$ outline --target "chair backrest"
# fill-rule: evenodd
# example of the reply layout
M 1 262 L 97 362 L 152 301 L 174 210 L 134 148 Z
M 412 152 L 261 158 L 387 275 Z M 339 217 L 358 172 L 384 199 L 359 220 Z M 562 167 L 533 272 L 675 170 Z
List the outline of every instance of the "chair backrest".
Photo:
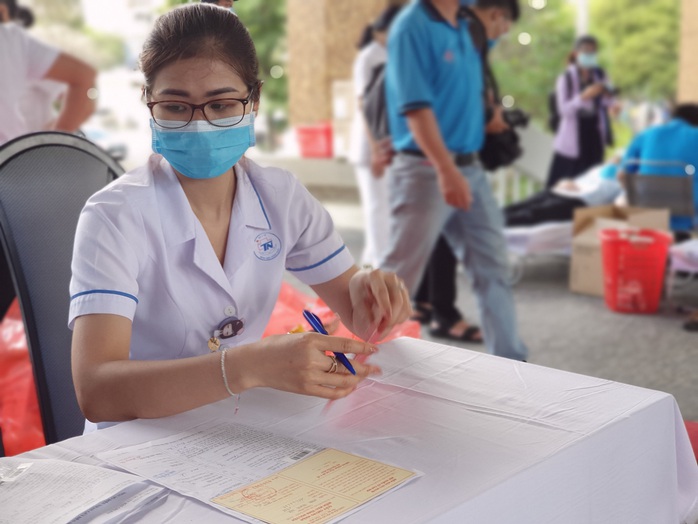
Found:
M 22 136 L 0 147 L 0 238 L 12 283 L 21 307 L 34 374 L 46 442 L 51 443 L 81 434 L 85 420 L 78 406 L 73 384 L 70 363 L 71 333 L 67 326 L 72 252 L 77 221 L 86 199 L 124 172 L 121 166 L 93 143 L 73 135 L 51 132 Z M 5 288 L 8 276 L 0 276 L 0 282 Z
M 668 209 L 673 217 L 695 217 L 694 190 L 694 179 L 692 175 L 650 175 L 627 173 L 627 193 L 628 201 L 631 206 Z

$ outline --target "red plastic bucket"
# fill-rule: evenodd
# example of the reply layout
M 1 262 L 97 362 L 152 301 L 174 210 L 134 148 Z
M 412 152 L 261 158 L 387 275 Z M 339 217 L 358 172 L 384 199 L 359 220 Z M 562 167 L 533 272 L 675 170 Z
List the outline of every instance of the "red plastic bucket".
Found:
M 333 155 L 333 136 L 331 124 L 327 123 L 314 125 L 302 126 L 296 126 L 296 132 L 300 149 L 301 156 L 304 158 L 331 158 Z
M 643 229 L 639 230 L 625 230 L 605 229 L 600 232 L 602 250 L 605 290 L 605 300 L 608 308 L 616 312 L 650 314 L 658 310 L 665 278 L 665 272 L 671 238 L 670 234 L 660 231 Z

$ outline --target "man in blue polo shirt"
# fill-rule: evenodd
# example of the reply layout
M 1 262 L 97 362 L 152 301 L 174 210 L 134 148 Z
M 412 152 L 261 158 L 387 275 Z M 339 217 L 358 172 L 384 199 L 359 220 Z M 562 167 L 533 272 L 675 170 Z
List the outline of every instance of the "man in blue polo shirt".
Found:
M 652 127 L 637 135 L 627 150 L 623 163 L 623 171 L 643 174 L 677 176 L 694 176 L 694 196 L 695 208 L 698 212 L 698 180 L 694 174 L 698 164 L 698 104 L 681 104 L 674 110 L 672 120 L 665 124 Z M 698 226 L 698 216 L 692 217 L 682 217 L 672 216 L 671 221 L 672 231 L 690 231 Z M 689 166 L 689 174 L 686 173 L 686 166 Z
M 396 19 L 389 35 L 386 74 L 386 102 L 394 148 L 397 153 L 389 171 L 389 190 L 391 202 L 391 240 L 380 267 L 395 272 L 402 277 L 414 296 L 428 259 L 440 234 L 444 234 L 453 251 L 470 272 L 479 302 L 484 337 L 489 351 L 494 354 L 518 360 L 526 360 L 528 350 L 518 337 L 513 301 L 508 282 L 508 260 L 503 233 L 503 218 L 475 153 L 483 146 L 485 127 L 483 64 L 471 38 L 466 20 L 459 17 L 461 0 L 414 0 Z

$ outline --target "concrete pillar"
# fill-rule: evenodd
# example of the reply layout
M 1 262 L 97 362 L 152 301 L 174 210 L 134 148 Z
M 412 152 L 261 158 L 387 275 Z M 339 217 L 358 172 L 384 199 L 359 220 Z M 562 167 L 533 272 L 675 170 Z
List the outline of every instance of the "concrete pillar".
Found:
M 678 100 L 681 102 L 691 102 L 698 103 L 698 0 L 682 0 L 681 28 L 679 70 L 678 93 Z
M 288 49 L 289 117 L 292 125 L 311 124 L 332 119 L 332 85 L 335 80 L 347 80 L 351 78 L 352 64 L 357 50 L 356 45 L 365 26 L 371 21 L 389 4 L 403 2 L 392 0 L 288 0 Z

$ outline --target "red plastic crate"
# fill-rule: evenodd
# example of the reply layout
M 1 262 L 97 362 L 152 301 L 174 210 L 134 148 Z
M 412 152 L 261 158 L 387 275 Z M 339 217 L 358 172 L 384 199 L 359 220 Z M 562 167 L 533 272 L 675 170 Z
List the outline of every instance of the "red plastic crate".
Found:
M 296 128 L 297 137 L 300 148 L 302 158 L 331 158 L 333 155 L 333 133 L 331 124 L 327 123 L 312 125 L 298 126 Z

